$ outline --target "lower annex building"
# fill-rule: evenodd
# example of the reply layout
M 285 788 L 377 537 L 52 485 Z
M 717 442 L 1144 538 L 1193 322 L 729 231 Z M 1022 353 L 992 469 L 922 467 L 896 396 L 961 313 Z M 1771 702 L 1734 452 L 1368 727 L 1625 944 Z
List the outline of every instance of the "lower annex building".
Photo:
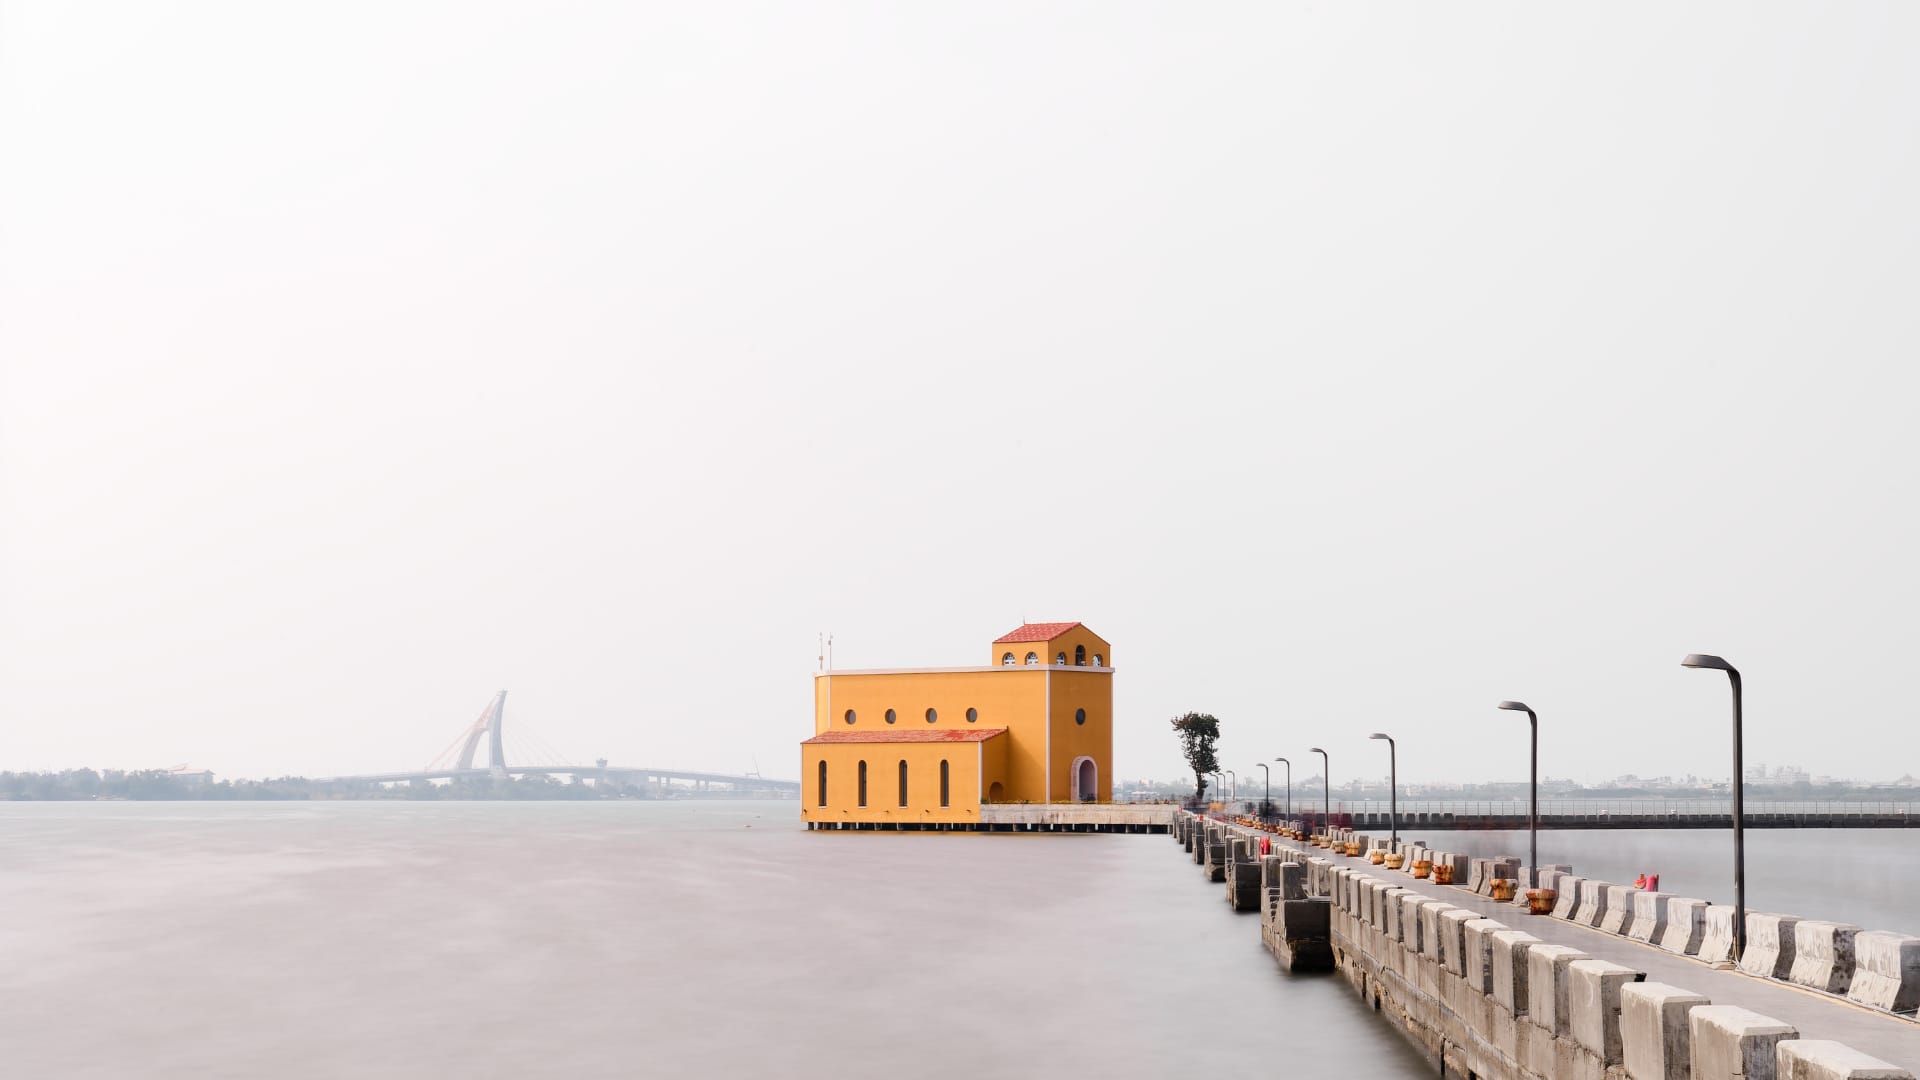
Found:
M 993 642 L 988 666 L 819 672 L 815 676 L 815 735 L 802 743 L 802 818 L 809 823 L 973 824 L 985 803 L 1111 801 L 1112 703 L 1111 645 L 1078 622 L 1027 623 Z

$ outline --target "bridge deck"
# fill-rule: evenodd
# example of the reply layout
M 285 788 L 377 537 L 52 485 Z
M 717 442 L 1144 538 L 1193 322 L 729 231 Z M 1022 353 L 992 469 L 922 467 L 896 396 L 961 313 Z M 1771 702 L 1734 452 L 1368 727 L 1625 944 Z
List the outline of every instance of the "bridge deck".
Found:
M 572 775 L 589 777 L 603 775 L 619 778 L 643 777 L 727 785 L 743 790 L 778 791 L 798 793 L 801 785 L 796 781 L 684 770 L 610 765 L 603 767 L 597 765 L 510 766 L 505 771 L 510 775 Z M 447 779 L 486 779 L 492 775 L 488 768 L 446 768 L 379 774 L 370 774 L 324 778 L 320 782 L 391 783 Z

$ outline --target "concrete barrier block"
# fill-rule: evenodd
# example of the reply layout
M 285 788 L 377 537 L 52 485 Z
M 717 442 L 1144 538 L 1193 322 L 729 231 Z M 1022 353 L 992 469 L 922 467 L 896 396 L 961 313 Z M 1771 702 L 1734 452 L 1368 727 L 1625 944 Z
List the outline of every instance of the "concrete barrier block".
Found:
M 1476 893 L 1484 893 L 1486 883 L 1488 879 L 1488 869 L 1491 863 L 1491 859 L 1469 857 L 1469 873 L 1465 884 L 1468 889 Z
M 1734 908 L 1724 906 L 1710 906 L 1703 909 L 1704 932 L 1701 946 L 1695 955 L 1703 961 L 1713 964 L 1726 964 L 1732 961 L 1734 941 Z
M 1630 936 L 1635 924 L 1635 896 L 1639 891 L 1630 886 L 1610 885 L 1606 891 L 1607 909 L 1597 926 L 1603 931 L 1622 936 Z
M 1549 1036 L 1565 1036 L 1570 1034 L 1568 1019 L 1568 967 L 1572 962 L 1590 959 L 1587 954 L 1570 947 L 1552 944 L 1531 945 L 1527 952 L 1528 1015 L 1533 1024 Z
M 1439 913 L 1436 922 L 1442 938 L 1442 965 L 1455 976 L 1466 977 L 1465 928 L 1467 923 L 1481 918 L 1475 911 L 1451 907 Z
M 1636 889 L 1631 892 L 1630 897 L 1633 913 L 1632 925 L 1626 930 L 1626 936 L 1649 944 L 1658 945 L 1666 929 L 1668 895 L 1660 892 Z
M 1427 901 L 1423 893 L 1409 891 L 1400 898 L 1400 941 L 1407 952 L 1416 955 L 1424 954 L 1425 940 L 1421 918 L 1421 908 Z
M 1794 927 L 1799 921 L 1797 917 L 1770 913 L 1749 911 L 1746 917 L 1746 937 L 1745 950 L 1738 962 L 1739 970 L 1753 975 L 1784 980 L 1791 974 L 1794 958 Z
M 1403 898 L 1409 894 L 1409 890 L 1395 886 L 1386 889 L 1382 896 L 1382 908 L 1384 916 L 1384 926 L 1383 931 L 1389 940 L 1395 942 L 1404 942 Z
M 1885 931 L 1862 931 L 1854 940 L 1855 970 L 1847 995 L 1849 999 L 1861 1004 L 1906 1016 L 1916 1016 L 1920 1011 L 1920 937 Z
M 1521 860 L 1511 856 L 1502 856 L 1491 860 L 1488 870 L 1485 893 L 1492 895 L 1492 883 L 1498 879 L 1509 879 L 1517 881 L 1513 902 L 1525 906 L 1524 892 L 1529 886 L 1522 878 Z
M 1569 988 L 1570 1028 L 1576 1042 L 1606 1065 L 1622 1064 L 1621 995 L 1623 985 L 1644 980 L 1644 973 L 1604 960 L 1588 959 L 1570 962 L 1569 967 L 1570 982 Z
M 1855 942 L 1862 928 L 1848 924 L 1803 919 L 1794 925 L 1794 957 L 1789 977 L 1792 982 L 1829 993 L 1845 994 L 1850 987 L 1855 967 Z
M 1442 939 L 1442 932 L 1438 925 L 1438 917 L 1443 911 L 1454 910 L 1452 906 L 1436 900 L 1426 900 L 1419 906 L 1419 920 L 1421 936 L 1421 955 L 1439 965 L 1443 962 Z
M 1777 1080 L 1913 1080 L 1913 1073 L 1839 1043 L 1828 1040 L 1786 1040 L 1775 1044 Z
M 1695 1007 L 1711 1004 L 1706 997 L 1662 983 L 1644 982 L 1624 985 L 1621 989 L 1621 1029 L 1623 1061 L 1630 1080 L 1691 1080 L 1690 1029 L 1689 1014 Z
M 1284 855 L 1270 855 L 1262 860 L 1262 883 L 1268 889 L 1278 889 L 1282 899 L 1290 900 L 1306 899 L 1306 867 L 1288 861 Z
M 1608 882 L 1590 879 L 1582 882 L 1580 888 L 1579 905 L 1574 914 L 1572 921 L 1595 928 L 1600 926 L 1608 909 L 1608 899 L 1611 891 L 1615 886 Z
M 1792 1026 L 1740 1007 L 1724 1005 L 1697 1006 L 1689 1013 L 1692 1080 L 1774 1080 L 1776 1073 L 1776 1045 L 1785 1040 L 1798 1038 L 1798 1031 Z
M 1707 901 L 1692 898 L 1668 897 L 1665 903 L 1665 927 L 1656 943 L 1665 950 L 1680 955 L 1698 955 L 1703 942 L 1705 931 L 1705 913 L 1709 905 Z
M 1282 901 L 1275 911 L 1275 923 L 1270 939 L 1276 960 L 1285 971 L 1333 971 L 1334 959 L 1330 939 L 1332 904 L 1324 898 Z
M 1585 880 L 1570 874 L 1559 875 L 1557 886 L 1558 894 L 1552 915 L 1557 918 L 1572 921 L 1578 908 L 1580 890 Z
M 1496 1002 L 1517 1018 L 1526 1015 L 1529 1007 L 1527 954 L 1532 947 L 1542 944 L 1539 939 L 1522 931 L 1504 930 L 1493 933 L 1491 939 L 1491 973 L 1492 994 Z
M 1466 922 L 1463 928 L 1464 952 L 1462 964 L 1463 976 L 1469 987 L 1481 994 L 1492 995 L 1493 958 L 1491 949 L 1493 934 L 1511 929 L 1498 921 L 1484 918 L 1475 918 Z

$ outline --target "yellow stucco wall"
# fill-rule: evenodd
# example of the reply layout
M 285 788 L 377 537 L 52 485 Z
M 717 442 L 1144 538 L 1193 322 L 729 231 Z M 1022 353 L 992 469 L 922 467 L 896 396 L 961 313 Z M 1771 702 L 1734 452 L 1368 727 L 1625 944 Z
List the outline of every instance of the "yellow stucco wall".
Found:
M 987 784 L 1001 783 L 1003 802 L 1069 801 L 1073 793 L 1073 761 L 1084 754 L 1096 760 L 1098 800 L 1111 801 L 1113 708 L 1110 669 L 1048 667 L 864 673 L 823 673 L 815 678 L 815 733 L 1007 728 L 1007 736 L 991 749 L 996 759 L 986 776 Z M 1074 723 L 1075 711 L 1087 709 L 1086 724 Z M 896 714 L 893 725 L 884 720 L 889 708 Z M 965 715 L 970 707 L 978 718 L 970 724 Z M 935 709 L 935 721 L 926 720 L 926 709 Z M 854 723 L 845 722 L 848 709 L 854 712 Z
M 1105 672 L 1081 669 L 1054 669 L 1051 678 L 1049 725 L 1051 749 L 1051 788 L 1055 802 L 1070 799 L 1074 791 L 1072 772 L 1075 760 L 1083 756 L 1091 757 L 1095 762 L 1097 784 L 1096 801 L 1112 801 L 1112 779 L 1111 775 L 1113 718 L 1111 675 Z M 1085 709 L 1085 724 L 1075 722 L 1076 713 Z
M 973 823 L 978 821 L 984 747 L 1008 742 L 1005 734 L 983 741 L 943 743 L 847 743 L 802 745 L 802 818 L 809 822 Z M 865 760 L 868 770 L 866 807 L 859 806 L 859 763 Z M 947 761 L 949 806 L 940 806 L 940 762 Z M 818 783 L 820 762 L 827 765 L 827 806 L 820 806 Z M 906 805 L 902 807 L 899 795 L 899 763 L 906 762 L 908 779 Z
M 1046 668 L 1018 668 L 962 671 L 896 672 L 859 674 L 829 673 L 816 677 L 816 734 L 828 731 L 862 731 L 1007 728 L 1010 739 L 1003 772 L 999 776 L 1009 801 L 1046 801 Z M 884 721 L 887 709 L 895 710 L 896 722 L 890 726 Z M 928 707 L 936 710 L 936 720 L 930 724 L 924 716 Z M 971 724 L 965 719 L 968 708 L 975 709 L 978 719 Z M 849 708 L 856 714 L 852 726 L 844 721 Z
M 1015 801 L 1008 795 L 1005 783 L 1009 750 L 1012 744 L 1011 738 L 1003 736 L 986 741 L 982 746 L 982 776 L 980 792 L 982 802 L 1008 802 Z

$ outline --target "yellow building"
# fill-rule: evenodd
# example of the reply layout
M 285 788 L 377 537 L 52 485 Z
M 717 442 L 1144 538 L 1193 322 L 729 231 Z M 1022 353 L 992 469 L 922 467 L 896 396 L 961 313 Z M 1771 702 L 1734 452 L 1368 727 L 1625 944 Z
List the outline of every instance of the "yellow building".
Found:
M 982 803 L 1111 801 L 1112 659 L 1110 644 L 1077 622 L 1025 624 L 993 642 L 987 666 L 819 672 L 815 681 L 815 735 L 802 743 L 802 816 L 811 825 L 872 824 L 910 827 L 977 823 Z

